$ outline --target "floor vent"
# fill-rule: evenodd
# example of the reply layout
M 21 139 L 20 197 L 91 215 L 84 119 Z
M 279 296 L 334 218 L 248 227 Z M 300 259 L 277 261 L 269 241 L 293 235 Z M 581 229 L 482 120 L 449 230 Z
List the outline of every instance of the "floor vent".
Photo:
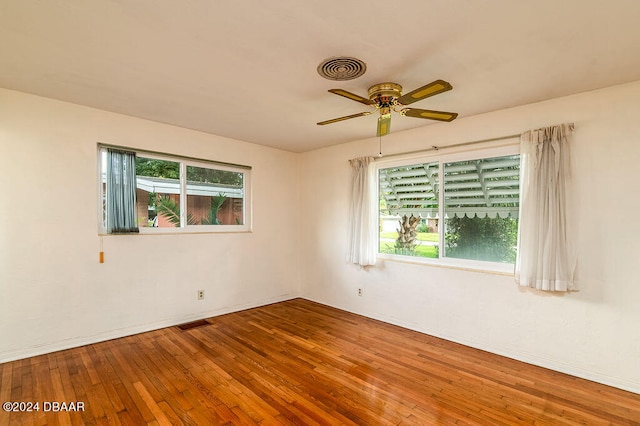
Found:
M 187 330 L 211 324 L 208 321 L 204 320 L 198 320 L 192 322 L 181 324 L 177 326 L 179 329 L 184 331 Z

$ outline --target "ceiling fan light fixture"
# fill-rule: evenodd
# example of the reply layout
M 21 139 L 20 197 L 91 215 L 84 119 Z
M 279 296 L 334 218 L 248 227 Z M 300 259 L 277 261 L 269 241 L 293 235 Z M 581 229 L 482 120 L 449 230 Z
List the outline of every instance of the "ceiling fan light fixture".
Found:
M 331 80 L 338 81 L 352 80 L 361 76 L 366 72 L 366 64 L 362 61 L 353 57 L 332 57 L 326 59 L 319 64 L 317 68 L 318 74 L 324 78 Z

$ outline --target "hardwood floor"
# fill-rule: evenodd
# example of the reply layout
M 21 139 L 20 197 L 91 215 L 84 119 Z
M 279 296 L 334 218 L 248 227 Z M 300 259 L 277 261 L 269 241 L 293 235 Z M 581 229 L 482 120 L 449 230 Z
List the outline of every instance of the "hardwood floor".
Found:
M 388 425 L 393 424 L 480 424 L 501 425 L 524 424 L 617 424 L 640 424 L 640 395 L 634 394 L 508 359 L 300 299 L 208 319 L 209 325 L 183 329 L 173 327 L 0 365 L 0 402 L 39 402 L 39 412 L 0 412 L 0 425 L 47 424 L 190 424 L 194 425 L 237 424 L 289 425 L 336 424 Z M 52 411 L 55 403 L 83 402 L 85 411 Z

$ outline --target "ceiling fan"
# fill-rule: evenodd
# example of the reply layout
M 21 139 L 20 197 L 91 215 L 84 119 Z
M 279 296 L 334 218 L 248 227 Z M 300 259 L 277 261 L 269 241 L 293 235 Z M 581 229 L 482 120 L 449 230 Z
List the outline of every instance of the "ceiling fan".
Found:
M 384 136 L 390 133 L 391 111 L 394 111 L 404 116 L 450 122 L 457 117 L 458 113 L 412 108 L 405 108 L 405 106 L 428 97 L 436 95 L 452 89 L 451 83 L 441 80 L 436 80 L 409 93 L 402 95 L 402 86 L 393 82 L 382 83 L 371 86 L 368 90 L 368 99 L 341 89 L 330 89 L 329 92 L 336 94 L 375 108 L 381 113 L 378 122 L 376 136 Z M 317 125 L 324 125 L 372 114 L 376 111 L 366 111 L 360 113 L 318 122 Z

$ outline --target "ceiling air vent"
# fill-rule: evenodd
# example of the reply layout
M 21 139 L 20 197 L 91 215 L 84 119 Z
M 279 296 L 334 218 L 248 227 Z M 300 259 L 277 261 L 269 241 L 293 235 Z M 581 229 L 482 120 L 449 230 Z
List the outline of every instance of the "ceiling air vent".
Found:
M 340 81 L 358 78 L 366 72 L 366 64 L 362 61 L 356 58 L 348 57 L 333 57 L 324 60 L 317 68 L 319 74 L 326 79 Z

